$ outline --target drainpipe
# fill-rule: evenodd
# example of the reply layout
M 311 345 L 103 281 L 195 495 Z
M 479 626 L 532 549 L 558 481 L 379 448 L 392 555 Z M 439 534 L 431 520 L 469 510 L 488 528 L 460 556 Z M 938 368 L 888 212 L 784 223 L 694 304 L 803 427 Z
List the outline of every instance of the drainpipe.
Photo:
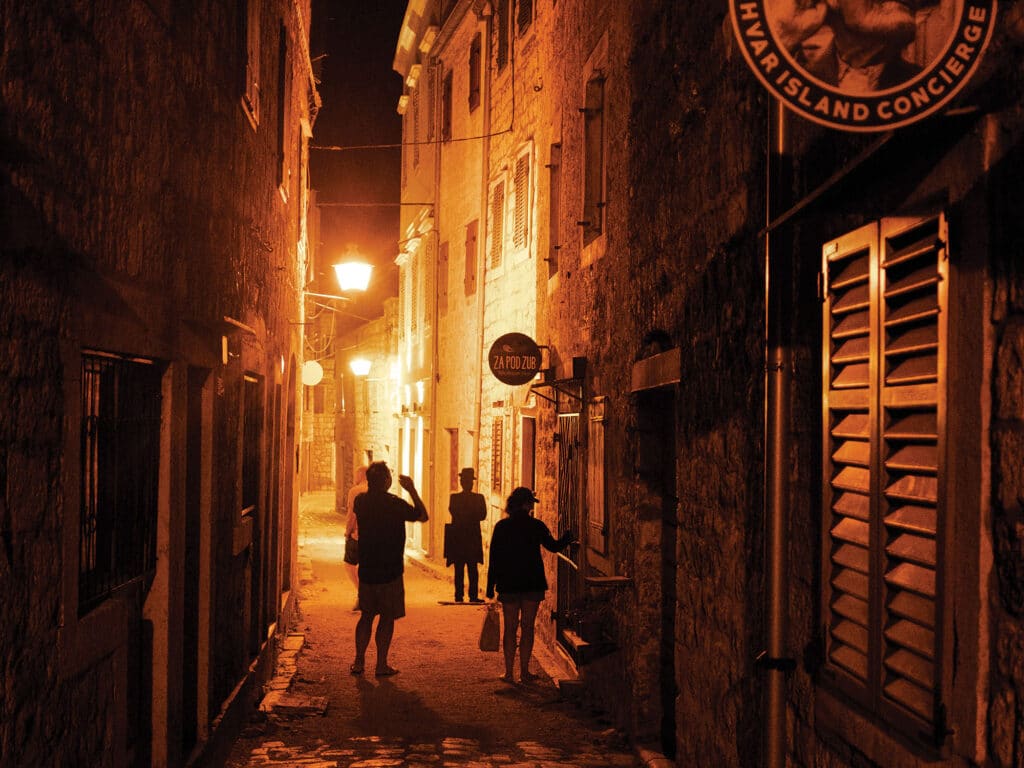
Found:
M 482 124 L 480 213 L 477 231 L 477 255 L 478 261 L 477 280 L 478 338 L 476 359 L 477 365 L 475 393 L 473 439 L 473 461 L 479 465 L 482 412 L 483 365 L 485 332 L 484 328 L 487 269 L 488 263 L 486 251 L 489 199 L 488 195 L 491 117 L 491 32 L 492 14 L 484 8 L 484 29 L 482 33 L 481 58 L 485 63 L 481 78 L 481 94 Z
M 766 340 L 765 407 L 765 481 L 767 568 L 767 649 L 761 654 L 760 661 L 767 674 L 765 750 L 767 768 L 786 768 L 786 725 L 785 676 L 796 664 L 787 657 L 787 609 L 788 559 L 787 555 L 788 477 L 790 442 L 790 399 L 792 368 L 792 355 L 790 334 L 791 308 L 792 245 L 787 228 L 776 229 L 771 225 L 775 216 L 785 209 L 790 192 L 791 166 L 788 113 L 777 99 L 771 109 L 768 136 L 768 161 L 766 177 L 766 209 L 768 224 L 765 235 Z
M 442 139 L 440 135 L 440 110 L 435 108 L 435 124 L 432 128 L 434 139 L 434 186 L 432 198 L 434 202 L 432 213 L 432 233 L 434 240 L 434 291 L 432 313 L 432 327 L 430 377 L 430 411 L 429 468 L 428 474 L 430 485 L 428 499 L 434 499 L 436 509 L 443 509 L 443 487 L 437 480 L 435 470 L 437 453 L 440 437 L 437 415 L 438 409 L 438 388 L 440 380 L 439 361 L 439 310 L 437 296 L 440 277 L 441 213 L 441 155 Z M 443 69 L 436 57 L 432 57 L 431 68 L 434 73 L 433 83 L 439 83 L 443 74 Z M 430 544 L 435 541 L 434 531 L 444 531 L 436 516 L 431 522 Z M 436 88 L 432 88 L 432 98 L 436 99 L 438 92 Z M 436 552 L 432 545 L 429 553 L 432 557 Z

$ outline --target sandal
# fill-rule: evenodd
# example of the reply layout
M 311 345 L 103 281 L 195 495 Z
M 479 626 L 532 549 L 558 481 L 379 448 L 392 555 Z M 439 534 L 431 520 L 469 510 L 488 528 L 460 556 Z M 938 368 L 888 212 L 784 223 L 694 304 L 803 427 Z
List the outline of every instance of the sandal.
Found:
M 375 677 L 387 677 L 392 676 L 398 674 L 399 670 L 396 669 L 389 666 L 385 666 L 377 669 L 375 672 Z
M 514 677 L 511 675 L 503 674 L 497 679 L 504 683 L 511 684 L 515 683 Z
M 362 664 L 354 663 L 350 667 L 350 673 L 353 675 L 362 675 L 364 672 L 364 667 Z
M 527 672 L 521 674 L 521 682 L 525 684 L 535 682 L 539 680 L 539 676 L 535 674 Z

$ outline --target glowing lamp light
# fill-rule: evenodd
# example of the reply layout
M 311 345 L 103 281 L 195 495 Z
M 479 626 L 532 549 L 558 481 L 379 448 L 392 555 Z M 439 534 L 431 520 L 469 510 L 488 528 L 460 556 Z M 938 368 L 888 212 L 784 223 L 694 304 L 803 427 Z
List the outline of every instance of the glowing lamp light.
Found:
M 373 267 L 369 263 L 354 261 L 350 261 L 334 265 L 337 280 L 342 291 L 365 291 L 368 286 Z
M 355 358 L 350 361 L 349 366 L 353 374 L 358 377 L 368 376 L 371 368 L 371 361 L 364 358 Z
M 301 375 L 302 384 L 309 386 L 316 386 L 323 378 L 323 369 L 320 363 L 314 360 L 308 360 L 303 365 Z

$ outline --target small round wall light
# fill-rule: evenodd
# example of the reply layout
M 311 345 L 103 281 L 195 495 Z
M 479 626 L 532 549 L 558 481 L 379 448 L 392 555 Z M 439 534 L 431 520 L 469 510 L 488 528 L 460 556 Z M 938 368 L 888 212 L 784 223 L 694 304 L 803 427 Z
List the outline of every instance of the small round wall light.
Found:
M 323 378 L 323 369 L 320 363 L 314 360 L 309 360 L 304 363 L 302 368 L 301 379 L 303 384 L 309 386 L 314 386 L 320 383 Z

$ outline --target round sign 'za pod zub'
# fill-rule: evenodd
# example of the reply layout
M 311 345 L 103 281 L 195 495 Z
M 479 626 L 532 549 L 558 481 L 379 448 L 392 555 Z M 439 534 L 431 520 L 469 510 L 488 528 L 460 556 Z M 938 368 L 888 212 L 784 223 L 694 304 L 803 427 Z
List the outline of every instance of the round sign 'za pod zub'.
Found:
M 915 123 L 947 105 L 971 78 L 989 42 L 995 23 L 997 0 L 833 0 L 729 0 L 734 31 L 747 63 L 765 87 L 790 109 L 808 119 L 836 129 L 859 132 L 884 131 Z
M 494 341 L 488 353 L 488 364 L 493 375 L 501 382 L 511 385 L 521 385 L 530 382 L 539 372 L 541 364 L 541 354 L 540 349 L 534 340 L 522 333 L 509 333 L 501 336 Z

